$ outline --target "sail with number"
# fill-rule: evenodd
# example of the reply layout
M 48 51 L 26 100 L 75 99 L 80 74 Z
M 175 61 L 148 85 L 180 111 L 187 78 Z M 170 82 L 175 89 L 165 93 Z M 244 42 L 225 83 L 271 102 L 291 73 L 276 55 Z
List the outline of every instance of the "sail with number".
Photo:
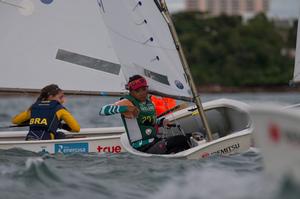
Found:
M 293 80 L 291 80 L 295 83 L 296 83 L 300 82 L 300 28 L 299 24 L 300 16 L 299 14 L 298 22 L 297 37 L 296 51 L 295 62 L 294 69 Z
M 0 0 L 0 21 L 2 33 L 0 39 L 0 65 L 1 69 L 0 78 L 0 91 L 12 91 L 19 90 L 23 91 L 38 90 L 48 84 L 55 83 L 65 90 L 71 91 L 75 93 L 86 92 L 93 92 L 98 93 L 102 92 L 121 93 L 126 92 L 125 85 L 131 75 L 140 74 L 147 78 L 150 90 L 163 95 L 174 96 L 178 98 L 185 97 L 191 97 L 190 88 L 185 77 L 176 47 L 169 29 L 156 1 L 116 0 L 112 1 L 94 0 L 65 0 L 61 1 L 49 0 Z

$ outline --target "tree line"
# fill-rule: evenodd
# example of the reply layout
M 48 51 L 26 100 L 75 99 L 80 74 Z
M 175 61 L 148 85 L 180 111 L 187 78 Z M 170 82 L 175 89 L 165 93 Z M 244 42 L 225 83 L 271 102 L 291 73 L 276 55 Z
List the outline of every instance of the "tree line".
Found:
M 263 14 L 259 14 L 246 22 L 239 16 L 229 16 L 209 17 L 205 14 L 198 12 L 185 12 L 172 15 L 176 29 L 194 78 L 197 85 L 247 86 L 286 85 L 292 77 L 294 62 L 294 58 L 287 53 L 282 53 L 288 49 L 294 49 L 296 45 L 297 24 L 295 20 L 292 27 L 284 28 L 276 26 L 275 22 L 269 19 Z

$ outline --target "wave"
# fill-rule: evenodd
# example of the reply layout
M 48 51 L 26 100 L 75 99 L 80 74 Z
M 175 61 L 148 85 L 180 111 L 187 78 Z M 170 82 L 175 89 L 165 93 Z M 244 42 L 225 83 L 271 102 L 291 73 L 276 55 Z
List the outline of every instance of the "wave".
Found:
M 267 198 L 272 198 L 273 190 L 264 187 L 263 178 L 262 180 L 259 173 L 253 174 L 245 174 L 241 175 L 239 172 L 231 171 L 227 169 L 205 168 L 201 169 L 195 169 L 187 171 L 184 175 L 175 176 L 167 182 L 164 186 L 160 188 L 158 192 L 150 198 L 170 198 L 174 199 L 193 198 L 228 199 L 237 199 L 244 198 L 255 199 L 259 199 L 263 196 Z

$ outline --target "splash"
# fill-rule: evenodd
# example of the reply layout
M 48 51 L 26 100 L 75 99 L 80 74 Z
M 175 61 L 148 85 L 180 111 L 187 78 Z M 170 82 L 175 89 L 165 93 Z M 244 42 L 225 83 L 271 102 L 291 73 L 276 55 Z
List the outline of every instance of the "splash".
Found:
M 41 158 L 39 157 L 37 158 L 29 158 L 27 159 L 25 165 L 27 170 L 28 169 L 29 169 L 34 166 L 35 168 L 35 166 L 39 166 L 45 161 Z

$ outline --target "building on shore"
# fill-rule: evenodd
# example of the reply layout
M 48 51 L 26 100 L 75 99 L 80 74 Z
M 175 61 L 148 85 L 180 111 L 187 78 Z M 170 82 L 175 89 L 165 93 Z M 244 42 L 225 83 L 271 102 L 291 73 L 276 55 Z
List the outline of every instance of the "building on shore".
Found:
M 217 16 L 222 14 L 231 15 L 239 15 L 248 18 L 253 16 L 259 13 L 267 13 L 269 10 L 270 4 L 270 0 L 185 0 L 185 4 L 187 12 L 188 11 L 195 11 L 206 12 L 211 15 L 213 16 Z

